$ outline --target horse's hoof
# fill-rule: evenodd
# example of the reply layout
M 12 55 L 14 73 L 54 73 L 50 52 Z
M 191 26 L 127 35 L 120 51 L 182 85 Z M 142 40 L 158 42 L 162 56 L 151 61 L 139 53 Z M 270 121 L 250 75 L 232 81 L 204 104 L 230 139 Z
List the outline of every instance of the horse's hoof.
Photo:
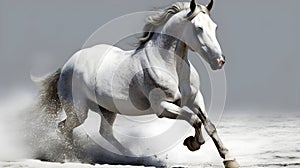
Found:
M 191 151 L 196 151 L 200 149 L 201 145 L 197 140 L 195 137 L 191 136 L 185 139 L 183 144 Z
M 240 168 L 240 166 L 237 161 L 233 158 L 234 159 L 230 159 L 226 160 L 226 159 L 223 161 L 225 168 Z

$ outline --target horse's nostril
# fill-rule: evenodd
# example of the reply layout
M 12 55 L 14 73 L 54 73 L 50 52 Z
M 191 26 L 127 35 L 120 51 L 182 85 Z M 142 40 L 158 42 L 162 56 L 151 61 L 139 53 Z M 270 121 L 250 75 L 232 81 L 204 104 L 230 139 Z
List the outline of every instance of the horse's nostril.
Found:
M 224 65 L 225 63 L 225 62 L 224 58 L 219 58 L 218 60 L 218 64 L 220 67 Z
M 224 65 L 225 64 L 225 60 L 221 60 L 221 64 Z

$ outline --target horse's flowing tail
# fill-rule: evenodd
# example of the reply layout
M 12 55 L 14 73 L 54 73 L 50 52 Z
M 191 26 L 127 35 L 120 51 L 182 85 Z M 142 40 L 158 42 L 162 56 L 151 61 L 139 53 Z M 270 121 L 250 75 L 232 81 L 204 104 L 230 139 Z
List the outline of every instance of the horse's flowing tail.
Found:
M 40 86 L 39 91 L 39 100 L 38 105 L 39 109 L 44 111 L 47 113 L 52 114 L 56 114 L 60 112 L 62 108 L 62 105 L 59 98 L 58 93 L 57 87 L 61 72 L 61 69 L 58 69 L 56 72 L 39 81 L 38 82 Z

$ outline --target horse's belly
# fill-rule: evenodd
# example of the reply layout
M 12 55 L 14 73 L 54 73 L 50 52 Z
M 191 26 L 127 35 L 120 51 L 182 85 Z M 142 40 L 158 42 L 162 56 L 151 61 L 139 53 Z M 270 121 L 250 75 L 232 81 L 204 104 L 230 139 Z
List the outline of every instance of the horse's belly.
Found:
M 125 115 L 135 116 L 140 115 L 152 114 L 154 113 L 152 109 L 149 101 L 147 97 L 140 91 L 136 85 L 134 85 L 130 84 L 130 81 L 124 80 L 111 80 L 111 82 L 104 82 L 100 84 L 97 85 L 97 87 L 96 91 L 98 104 L 102 106 L 108 110 L 111 111 Z
M 134 102 L 121 100 L 117 100 L 113 102 L 116 104 L 114 105 L 118 108 L 118 112 L 123 115 L 135 116 L 151 114 L 155 114 L 151 108 L 145 109 L 139 109 L 132 103 Z M 147 103 L 146 101 L 145 104 Z
M 98 95 L 97 104 L 98 104 L 106 109 L 110 111 L 124 115 L 133 116 L 137 116 L 151 114 L 155 114 L 155 112 L 147 105 L 148 103 L 148 101 L 142 102 L 143 101 L 136 102 L 132 101 L 129 97 L 125 99 L 124 98 L 124 97 L 121 98 L 117 96 L 113 97 L 112 97 L 108 95 Z M 144 106 L 145 108 L 140 108 Z

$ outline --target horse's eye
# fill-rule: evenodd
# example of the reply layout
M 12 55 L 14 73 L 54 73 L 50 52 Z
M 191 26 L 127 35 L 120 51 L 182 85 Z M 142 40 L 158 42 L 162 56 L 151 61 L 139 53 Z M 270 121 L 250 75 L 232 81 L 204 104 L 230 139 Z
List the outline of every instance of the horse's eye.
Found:
M 201 27 L 196 27 L 196 31 L 198 32 L 202 32 L 203 30 L 203 28 Z

